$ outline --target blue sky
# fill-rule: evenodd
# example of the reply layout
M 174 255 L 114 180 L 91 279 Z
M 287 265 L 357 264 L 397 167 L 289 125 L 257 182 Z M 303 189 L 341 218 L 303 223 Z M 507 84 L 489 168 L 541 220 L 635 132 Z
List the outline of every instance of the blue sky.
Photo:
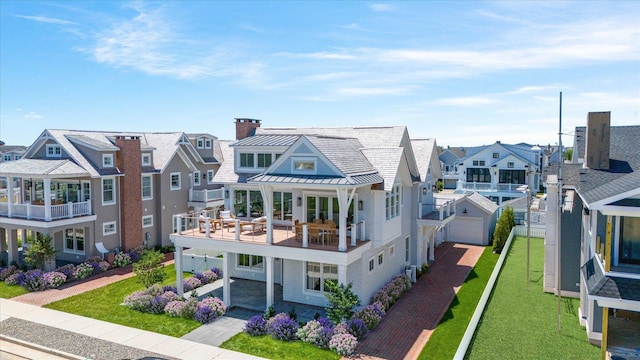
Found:
M 612 125 L 640 124 L 640 1 L 566 2 L 555 1 L 497 2 L 453 1 L 370 2 L 322 1 L 170 1 L 166 2 L 86 1 L 4 1 L 0 2 L 0 139 L 11 145 L 30 145 L 45 128 L 117 131 L 163 131 L 206 132 L 227 140 L 235 138 L 234 117 L 258 118 L 268 127 L 313 126 L 366 126 L 407 125 L 412 138 L 436 138 L 439 145 L 481 145 L 495 142 L 545 144 L 557 144 L 559 93 L 563 91 L 563 132 L 585 124 L 588 111 L 612 111 Z M 573 142 L 571 135 L 562 137 L 565 144 Z

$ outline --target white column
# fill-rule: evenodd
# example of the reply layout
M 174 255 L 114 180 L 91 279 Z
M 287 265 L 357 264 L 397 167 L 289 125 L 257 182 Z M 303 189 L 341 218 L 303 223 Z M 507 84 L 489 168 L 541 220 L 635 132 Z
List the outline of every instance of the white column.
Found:
M 206 238 L 210 238 L 210 232 L 211 228 L 210 224 L 211 224 L 209 215 L 205 219 L 205 234 Z
M 306 224 L 302 226 L 302 244 L 303 248 L 307 248 L 308 246 L 308 225 Z
M 348 285 L 347 282 L 347 266 L 345 265 L 338 265 L 338 284 L 341 284 Z
M 263 205 L 264 213 L 267 217 L 266 228 L 266 244 L 273 244 L 273 230 L 272 226 L 273 218 L 273 190 L 271 186 L 264 185 L 260 185 L 259 187 L 263 200 Z
M 13 187 L 12 178 L 9 176 L 6 177 L 7 187 L 8 215 L 10 217 L 12 217 L 13 203 Z
M 12 229 L 8 229 L 8 264 L 11 264 L 13 261 L 18 262 L 18 247 L 17 234 L 17 230 Z
M 175 251 L 174 259 L 176 274 L 176 285 L 179 297 L 182 297 L 184 293 L 183 284 L 182 260 L 183 250 L 183 246 L 176 246 Z
M 431 261 L 435 260 L 434 252 L 435 244 L 435 228 L 430 228 L 430 229 L 427 233 L 429 237 L 429 245 L 430 243 L 429 250 L 429 260 Z
M 235 228 L 234 232 L 235 236 L 235 240 L 238 241 L 240 240 L 240 235 L 241 231 L 240 226 L 240 220 L 236 219 L 235 222 Z
M 47 178 L 45 178 L 44 180 L 43 178 L 44 196 L 45 221 L 50 221 L 51 219 L 51 179 Z
M 222 252 L 223 258 L 223 301 L 227 307 L 231 307 L 230 281 L 229 268 L 229 262 L 228 258 L 230 253 L 228 252 Z
M 274 302 L 274 278 L 273 261 L 273 257 L 269 256 L 265 256 L 266 264 L 266 308 L 270 307 Z
M 347 251 L 347 244 L 346 240 L 347 232 L 346 233 L 347 221 L 348 209 L 351 202 L 355 193 L 355 189 L 352 189 L 351 194 L 349 194 L 349 190 L 344 188 L 336 189 L 338 202 L 339 206 L 339 240 L 338 251 Z

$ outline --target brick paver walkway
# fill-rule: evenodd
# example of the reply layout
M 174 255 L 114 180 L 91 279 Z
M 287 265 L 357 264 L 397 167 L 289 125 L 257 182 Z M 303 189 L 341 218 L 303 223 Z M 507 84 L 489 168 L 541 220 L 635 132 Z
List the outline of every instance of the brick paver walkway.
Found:
M 445 313 L 456 294 L 484 250 L 484 247 L 449 243 L 443 243 L 436 250 L 435 254 L 436 260 L 428 274 L 422 276 L 402 298 L 390 308 L 387 314 L 376 330 L 359 344 L 356 352 L 362 354 L 364 358 L 374 359 L 379 358 L 392 360 L 399 359 L 416 359 L 442 317 Z
M 62 286 L 60 288 L 43 291 L 32 292 L 12 298 L 11 300 L 41 306 L 79 294 L 98 288 L 99 288 L 136 275 L 132 271 L 132 265 L 124 267 L 111 269 L 99 275 L 86 279 L 69 283 Z M 164 262 L 165 266 L 173 263 L 175 261 L 172 260 Z

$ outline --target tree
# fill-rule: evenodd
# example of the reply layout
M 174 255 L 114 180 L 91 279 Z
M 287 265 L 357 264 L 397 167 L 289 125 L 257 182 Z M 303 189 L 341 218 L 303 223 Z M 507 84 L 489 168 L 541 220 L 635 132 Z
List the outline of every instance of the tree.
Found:
M 164 271 L 162 262 L 164 259 L 164 254 L 158 251 L 148 250 L 150 251 L 145 251 L 143 255 L 139 261 L 133 264 L 133 270 L 139 280 L 147 289 L 154 284 L 162 282 L 166 276 Z
M 570 161 L 572 158 L 572 154 L 573 150 L 571 147 L 564 152 L 564 160 Z
M 29 248 L 24 251 L 24 260 L 29 267 L 43 269 L 46 262 L 55 259 L 55 248 L 51 244 L 52 238 L 48 235 L 43 236 L 39 235 L 34 239 L 29 239 Z
M 503 211 L 497 223 L 496 228 L 493 235 L 493 249 L 495 253 L 501 253 L 502 250 L 508 238 L 512 228 L 515 226 L 515 221 L 513 209 L 514 208 L 508 207 L 503 210 Z
M 338 324 L 343 320 L 349 320 L 352 318 L 354 311 L 354 307 L 359 306 L 360 302 L 357 295 L 352 292 L 352 283 L 350 283 L 346 286 L 343 284 L 338 285 L 337 282 L 328 280 L 324 282 L 326 291 L 325 296 L 329 302 L 329 307 L 326 308 L 328 318 L 333 321 L 334 324 Z

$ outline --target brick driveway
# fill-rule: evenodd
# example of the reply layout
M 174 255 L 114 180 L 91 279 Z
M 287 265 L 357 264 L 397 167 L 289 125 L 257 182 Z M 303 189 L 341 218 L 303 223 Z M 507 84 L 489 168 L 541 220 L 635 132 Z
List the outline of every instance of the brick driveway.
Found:
M 399 359 L 416 359 L 442 317 L 462 284 L 484 250 L 485 247 L 450 243 L 444 243 L 436 248 L 435 255 L 436 260 L 428 274 L 422 276 L 402 298 L 390 308 L 387 314 L 376 330 L 360 343 L 356 351 L 364 358 L 374 359 L 379 358 L 392 360 Z

